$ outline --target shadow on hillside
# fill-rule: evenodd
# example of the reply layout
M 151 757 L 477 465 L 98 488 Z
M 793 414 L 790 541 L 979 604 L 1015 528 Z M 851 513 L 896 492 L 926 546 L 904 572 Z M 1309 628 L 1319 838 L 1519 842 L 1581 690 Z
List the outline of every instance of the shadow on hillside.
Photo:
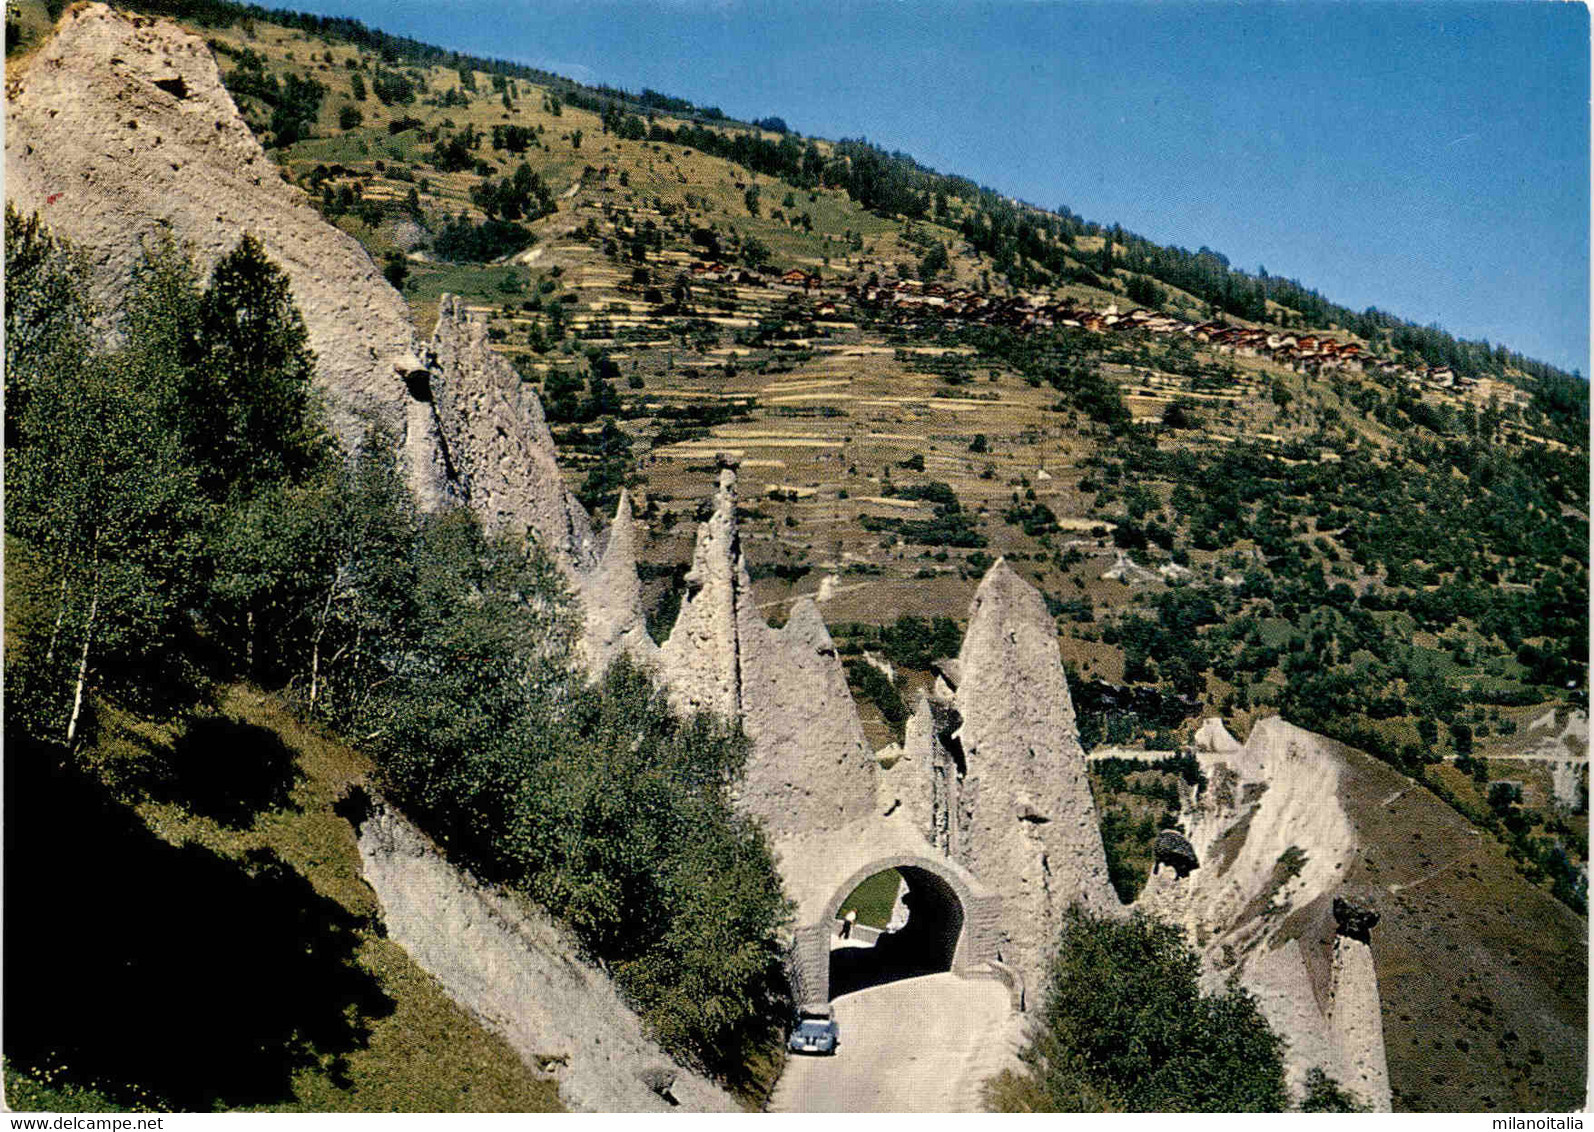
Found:
M 238 862 L 191 844 L 175 848 L 154 836 L 131 810 L 107 800 L 99 785 L 56 767 L 58 754 L 12 744 L 5 753 L 4 1053 L 22 1066 L 67 1066 L 72 1080 L 92 1082 L 124 1102 L 143 1099 L 187 1111 L 290 1102 L 295 1070 L 331 1059 L 336 1077 L 344 1055 L 366 1045 L 369 1019 L 390 1015 L 394 1003 L 354 961 L 361 922 L 268 851 L 256 850 Z
M 163 752 L 141 785 L 153 800 L 176 803 L 197 814 L 234 829 L 249 828 L 258 812 L 292 807 L 291 792 L 303 775 L 296 766 L 294 752 L 271 730 L 227 718 L 208 717 L 193 720 L 169 752 Z

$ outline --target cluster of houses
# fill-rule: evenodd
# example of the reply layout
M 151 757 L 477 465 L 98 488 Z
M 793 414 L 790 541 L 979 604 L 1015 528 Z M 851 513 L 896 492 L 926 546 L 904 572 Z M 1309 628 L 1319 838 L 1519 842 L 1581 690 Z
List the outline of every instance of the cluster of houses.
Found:
M 1338 341 L 1327 336 L 1238 326 L 1220 320 L 1199 322 L 1141 308 L 1120 312 L 1116 304 L 1099 311 L 1081 307 L 1070 301 L 1031 296 L 1005 297 L 910 279 L 848 284 L 847 293 L 855 303 L 944 318 L 1011 327 L 1024 331 L 1072 326 L 1100 333 L 1142 332 L 1162 336 L 1183 335 L 1222 354 L 1266 358 L 1300 372 L 1313 374 L 1340 369 L 1402 377 L 1416 384 L 1461 391 L 1471 388 L 1475 382 L 1447 367 L 1415 367 L 1366 355 L 1359 343 Z
M 853 280 L 845 284 L 846 297 L 855 305 L 935 318 L 1014 328 L 1022 332 L 1070 326 L 1100 333 L 1139 332 L 1159 336 L 1181 335 L 1220 354 L 1264 358 L 1302 373 L 1316 374 L 1340 369 L 1399 377 L 1417 385 L 1464 392 L 1476 383 L 1448 367 L 1411 367 L 1396 361 L 1366 355 L 1360 343 L 1339 341 L 1327 336 L 1233 325 L 1221 320 L 1194 322 L 1175 315 L 1136 308 L 1121 313 L 1115 303 L 1100 311 L 1076 305 L 1071 300 L 1029 295 L 1003 296 L 908 278 L 880 280 L 872 276 L 868 282 Z M 811 313 L 818 319 L 837 316 L 837 302 L 823 294 L 821 277 L 796 268 L 780 273 L 768 266 L 754 271 L 718 263 L 693 262 L 688 269 L 694 281 L 723 282 L 790 289 L 817 300 Z
M 839 313 L 836 303 L 822 294 L 823 279 L 820 275 L 793 268 L 782 273 L 773 267 L 763 266 L 755 270 L 727 265 L 722 263 L 694 261 L 688 265 L 687 272 L 693 282 L 720 283 L 779 288 L 814 296 L 819 300 L 811 313 L 818 318 L 833 317 Z
M 743 268 L 718 262 L 692 261 L 688 267 L 688 274 L 694 282 L 715 283 L 721 282 L 761 286 L 778 286 L 810 292 L 822 286 L 822 277 L 793 268 L 781 274 L 776 268 L 764 266 L 755 269 Z

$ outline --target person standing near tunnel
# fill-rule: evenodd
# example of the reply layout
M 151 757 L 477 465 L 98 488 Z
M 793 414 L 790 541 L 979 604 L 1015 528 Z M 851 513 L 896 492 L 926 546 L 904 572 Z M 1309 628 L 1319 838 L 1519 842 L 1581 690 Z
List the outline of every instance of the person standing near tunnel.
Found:
M 840 938 L 844 940 L 850 939 L 854 925 L 857 919 L 857 913 L 855 909 L 848 909 L 843 917 L 840 932 Z

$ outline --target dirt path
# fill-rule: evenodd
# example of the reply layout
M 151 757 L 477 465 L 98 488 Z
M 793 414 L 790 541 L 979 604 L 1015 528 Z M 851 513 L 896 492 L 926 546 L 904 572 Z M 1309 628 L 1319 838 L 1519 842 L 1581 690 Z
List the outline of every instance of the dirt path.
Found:
M 963 978 L 946 973 L 888 982 L 834 1000 L 843 1043 L 834 1058 L 792 1057 L 769 1106 L 773 1112 L 929 1112 L 978 1111 L 980 1082 L 1009 1063 L 1022 1019 L 1010 1011 L 1007 989 L 996 980 Z

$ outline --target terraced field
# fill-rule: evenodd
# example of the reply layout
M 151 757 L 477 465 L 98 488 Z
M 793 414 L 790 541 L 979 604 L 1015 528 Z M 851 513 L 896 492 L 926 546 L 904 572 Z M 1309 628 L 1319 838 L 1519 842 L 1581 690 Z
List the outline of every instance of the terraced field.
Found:
M 979 576 L 1000 555 L 1036 583 L 1052 608 L 1088 741 L 1176 743 L 1207 710 L 1222 711 L 1242 735 L 1253 718 L 1277 709 L 1414 773 L 1503 747 L 1525 713 L 1586 705 L 1587 391 L 1524 359 L 1335 308 L 1299 285 L 1268 284 L 1260 302 L 1240 309 L 1138 237 L 1066 213 L 1048 213 L 880 151 L 731 122 L 674 100 L 589 89 L 557 76 L 254 20 L 202 28 L 243 111 L 289 179 L 368 249 L 401 289 L 424 336 L 445 292 L 462 296 L 545 402 L 569 484 L 602 522 L 626 486 L 648 535 L 641 550 L 650 624 L 661 635 L 671 624 L 718 455 L 740 461 L 742 540 L 763 612 L 778 623 L 795 596 L 814 594 L 845 655 L 879 652 L 876 636 L 905 617 L 964 619 Z M 863 697 L 871 740 L 893 740 L 902 699 L 930 680 L 929 656 L 880 655 L 892 684 Z M 1532 788 L 1525 860 L 1562 845 L 1575 862 L 1586 858 L 1586 812 L 1561 821 Z M 288 80 L 318 92 L 292 140 L 278 137 Z M 1487 809 L 1488 772 L 1452 792 L 1459 806 Z

